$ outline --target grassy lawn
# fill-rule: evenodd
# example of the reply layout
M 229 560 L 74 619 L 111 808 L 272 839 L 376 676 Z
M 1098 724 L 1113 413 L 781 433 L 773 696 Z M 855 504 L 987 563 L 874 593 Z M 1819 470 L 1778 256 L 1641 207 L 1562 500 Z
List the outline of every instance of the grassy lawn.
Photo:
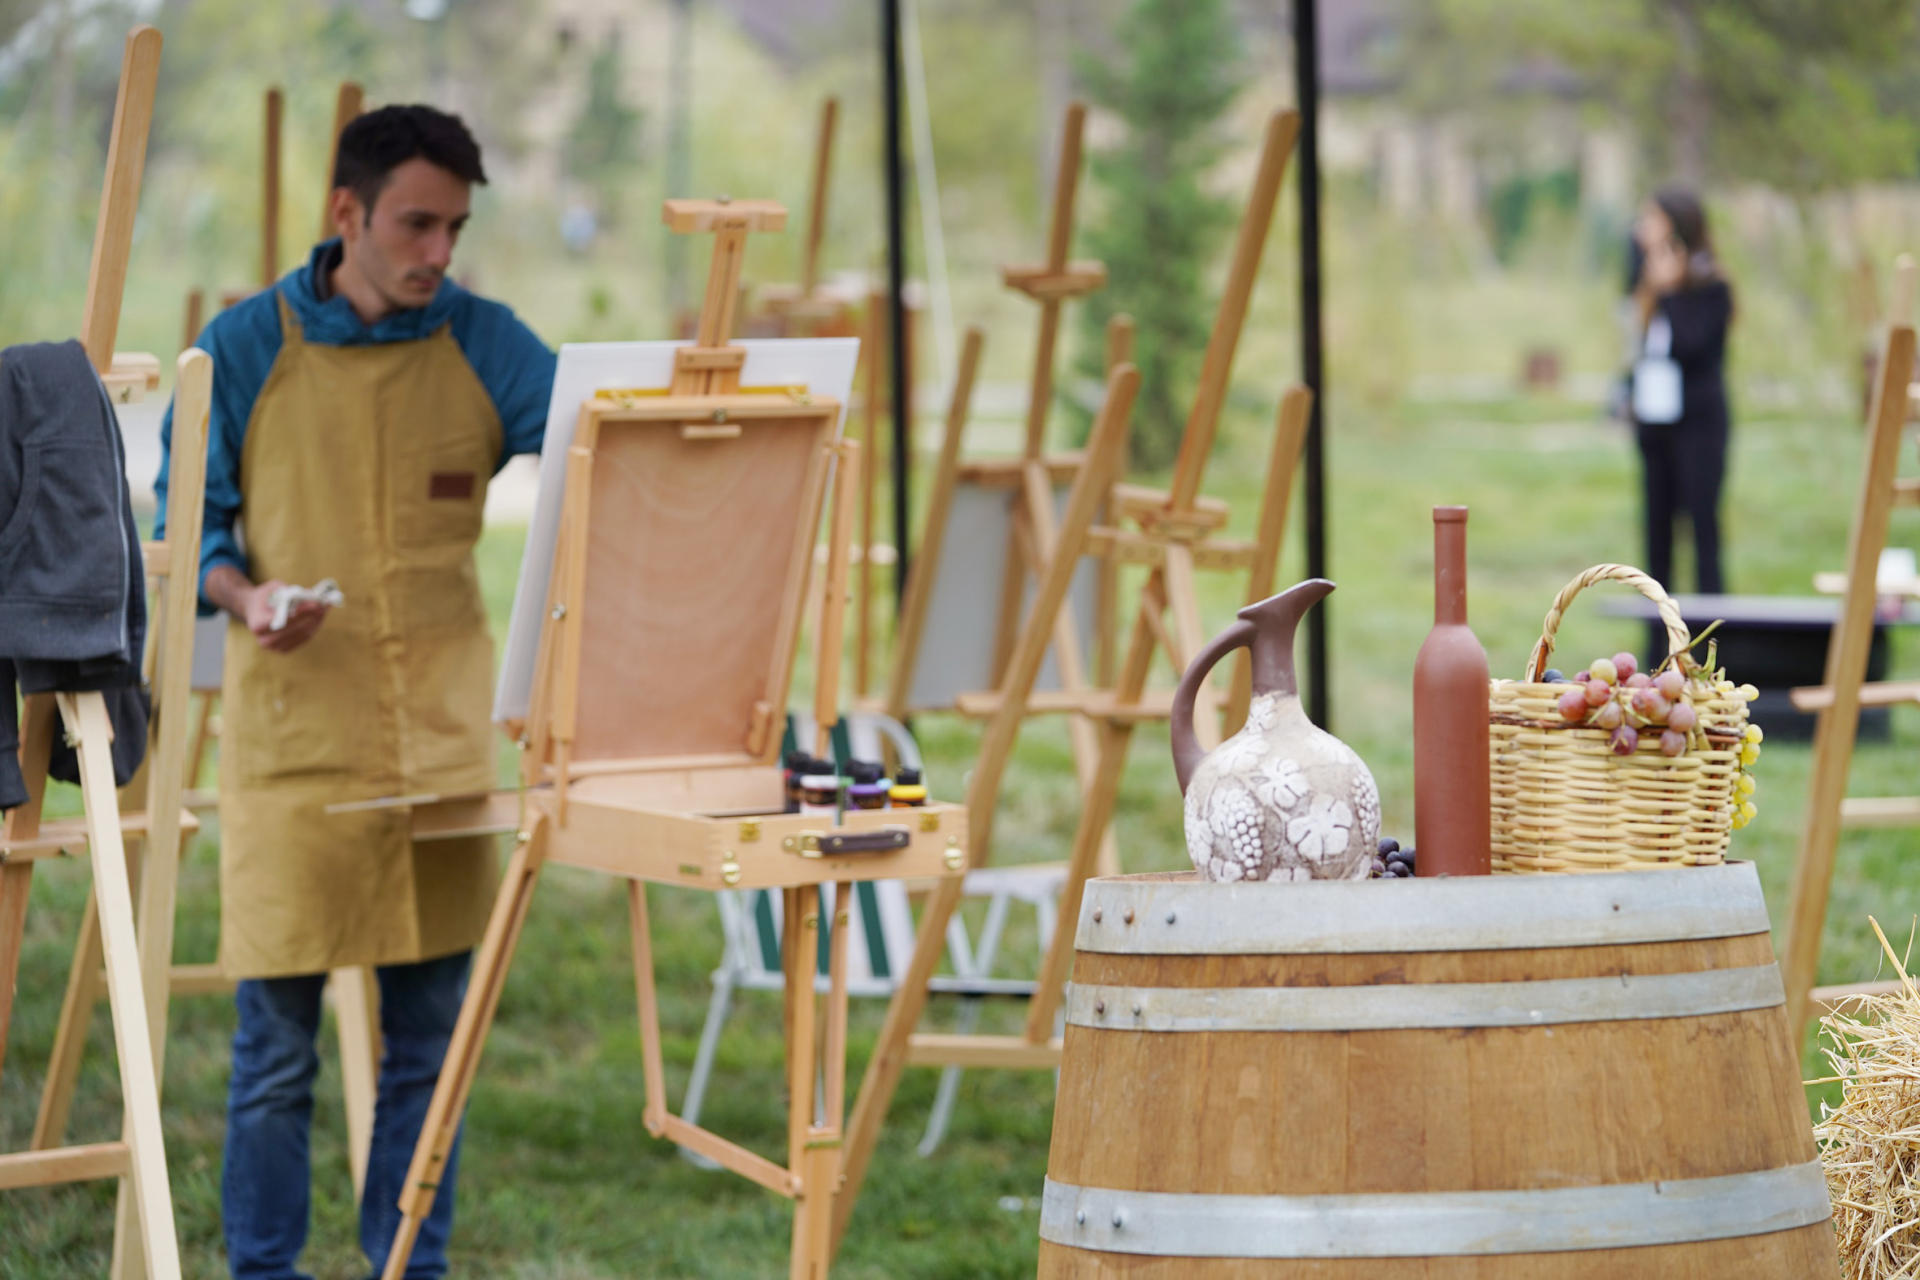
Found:
M 735 1176 L 698 1171 L 645 1133 L 623 893 L 614 881 L 556 869 L 544 879 L 473 1097 L 464 1150 L 455 1274 L 547 1280 L 623 1277 L 768 1276 L 785 1270 L 789 1205 Z M 1414 654 L 1431 618 L 1429 506 L 1440 501 L 1470 503 L 1470 614 L 1497 674 L 1518 674 L 1555 590 L 1590 563 L 1638 558 L 1637 460 L 1625 435 L 1574 403 L 1521 399 L 1482 403 L 1415 402 L 1376 412 L 1343 405 L 1329 449 L 1332 572 L 1342 587 L 1331 599 L 1333 727 L 1368 759 L 1381 785 L 1388 832 L 1411 830 L 1410 678 Z M 914 1154 L 937 1076 L 917 1069 L 905 1077 L 836 1277 L 1031 1276 L 1050 1122 L 1049 1073 L 969 1072 L 947 1144 L 928 1160 Z M 1726 537 L 1735 590 L 1806 594 L 1813 571 L 1840 566 L 1857 478 L 1861 430 L 1840 415 L 1738 418 Z M 217 1192 L 231 1002 L 198 997 L 174 1003 L 166 1089 L 169 1152 L 188 1275 L 222 1276 Z M 89 880 L 83 867 L 60 863 L 37 874 L 0 1115 L 0 1151 L 25 1146 L 58 1010 L 71 941 Z M 1876 969 L 1868 912 L 1900 938 L 1920 911 L 1920 878 L 1900 872 L 1913 837 L 1887 830 L 1848 835 L 1836 879 L 1821 979 L 1867 977 Z M 113 1192 L 102 1184 L 10 1195 L 0 1202 L 0 1274 L 12 1280 L 101 1275 L 107 1267 Z M 783 1141 L 778 998 L 744 992 L 724 1042 L 705 1120 L 766 1153 Z M 671 1094 L 677 1106 L 720 952 L 716 912 L 704 895 L 656 890 L 653 903 Z M 1078 812 L 1063 726 L 1034 723 L 1003 793 L 996 858 L 1014 862 L 1062 856 Z M 315 1124 L 316 1203 L 307 1266 L 324 1280 L 360 1275 L 330 1036 Z M 1735 853 L 1758 861 L 1776 922 L 1782 921 L 1810 766 L 1806 748 L 1771 742 L 1760 765 L 1760 819 L 1735 838 Z M 1136 734 L 1117 822 L 1129 870 L 1181 865 L 1178 802 L 1163 728 Z M 1232 500 L 1239 530 L 1252 523 L 1269 411 L 1237 413 L 1222 436 L 1209 489 Z M 211 957 L 217 934 L 214 829 L 197 841 L 183 875 L 178 937 L 182 959 Z M 118 1132 L 110 1030 L 104 1009 L 96 1016 L 73 1133 L 101 1141 Z M 1862 746 L 1853 768 L 1855 794 L 1911 791 L 1920 725 L 1896 712 L 1892 742 Z M 957 798 L 978 741 L 974 728 L 931 715 L 918 725 L 936 794 Z M 1639 629 L 1576 603 L 1561 638 L 1570 662 L 1638 644 Z M 489 529 L 481 558 L 496 619 L 503 617 L 519 562 L 519 530 Z M 857 1079 L 882 1011 L 870 1001 L 855 1007 L 853 1079 Z M 1226 622 L 1240 589 L 1224 577 L 1205 583 L 1208 625 Z M 1282 582 L 1301 576 L 1298 500 Z M 1896 512 L 1894 542 L 1914 544 L 1920 517 Z M 1914 673 L 1911 638 L 1895 638 L 1895 673 Z M 1031 936 L 1011 939 L 1006 955 L 1029 959 Z

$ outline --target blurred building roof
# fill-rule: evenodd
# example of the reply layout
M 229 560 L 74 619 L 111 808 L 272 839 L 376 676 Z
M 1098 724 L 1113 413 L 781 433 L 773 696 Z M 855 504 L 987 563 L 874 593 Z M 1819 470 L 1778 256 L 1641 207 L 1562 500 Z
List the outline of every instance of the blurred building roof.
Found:
M 716 7 L 731 16 L 745 34 L 776 60 L 791 67 L 852 30 L 870 25 L 877 31 L 878 18 L 871 0 L 717 0 Z

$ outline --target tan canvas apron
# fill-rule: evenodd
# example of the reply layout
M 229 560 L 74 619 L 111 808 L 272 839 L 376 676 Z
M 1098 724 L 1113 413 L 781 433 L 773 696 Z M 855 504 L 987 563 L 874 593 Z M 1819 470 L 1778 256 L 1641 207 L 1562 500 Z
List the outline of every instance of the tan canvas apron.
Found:
M 222 966 L 230 975 L 259 977 L 420 960 L 456 952 L 478 943 L 497 884 L 496 845 L 489 837 L 411 844 L 405 810 L 326 816 L 326 804 L 389 796 L 483 790 L 493 781 L 488 710 L 493 656 L 474 563 L 487 482 L 503 444 L 497 410 L 445 327 L 422 340 L 344 347 L 310 344 L 282 298 L 283 345 L 256 403 L 241 454 L 242 527 L 253 578 L 306 586 L 333 577 L 345 597 L 308 643 L 291 653 L 265 652 L 241 622 L 229 624 L 223 697 L 220 774 Z

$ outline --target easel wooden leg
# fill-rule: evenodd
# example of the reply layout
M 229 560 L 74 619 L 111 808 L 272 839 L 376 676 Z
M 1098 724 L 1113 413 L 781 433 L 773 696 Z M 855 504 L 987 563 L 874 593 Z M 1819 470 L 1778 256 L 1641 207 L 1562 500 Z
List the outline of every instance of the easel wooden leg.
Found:
M 1094 873 L 1101 835 L 1108 829 L 1124 771 L 1132 730 L 1132 721 L 1111 721 L 1101 725 L 1097 772 L 1087 793 L 1072 849 L 1069 868 L 1057 903 L 1058 919 L 1066 925 L 1053 931 L 1037 978 L 1024 1033 L 1029 1044 L 1045 1044 L 1051 1039 L 1053 1023 L 1071 964 L 1074 940 L 1085 882 Z M 1116 698 L 1122 702 L 1137 702 L 1146 683 L 1154 647 L 1154 636 L 1148 620 L 1159 612 L 1162 591 L 1160 574 L 1156 571 L 1145 585 L 1119 678 Z
M 816 1223 L 822 1203 L 830 1216 L 834 1178 L 829 1171 L 820 1183 L 810 1181 L 819 1166 L 819 1155 L 837 1156 L 836 1149 L 818 1147 L 814 1089 L 817 1076 L 816 1001 L 817 948 L 821 921 L 821 895 L 818 885 L 803 885 L 788 889 L 786 979 L 784 995 L 789 1032 L 786 1067 L 789 1116 L 788 1167 L 800 1178 L 793 1220 L 789 1280 L 818 1280 L 825 1275 L 831 1247 L 831 1232 L 819 1230 Z
M 643 1049 L 644 1115 L 649 1132 L 656 1137 L 661 1136 L 667 1108 L 656 987 L 645 884 L 636 880 L 629 883 L 629 899 L 639 1023 Z
M 954 877 L 942 880 L 927 899 L 917 933 L 915 951 L 889 1006 L 855 1101 L 845 1135 L 844 1185 L 834 1210 L 832 1235 L 835 1243 L 842 1239 L 888 1108 L 906 1064 L 910 1038 L 925 1009 L 931 979 L 944 950 L 947 925 L 962 900 L 962 879 Z
M 1057 553 L 1058 545 L 1051 478 L 1044 465 L 1036 460 L 1026 463 L 1022 485 L 1026 504 L 1025 539 L 1017 539 L 1031 567 L 1036 582 L 1045 574 L 1045 562 Z M 1053 655 L 1062 690 L 1077 691 L 1087 689 L 1080 632 L 1070 601 L 1058 612 L 1053 624 Z M 1098 771 L 1097 757 L 1101 740 L 1096 722 L 1075 713 L 1067 718 L 1077 781 L 1083 794 L 1092 786 Z M 1109 827 L 1098 845 L 1098 873 L 1117 874 L 1120 868 L 1117 846 Z M 1102 571 L 1112 563 L 1110 558 L 1102 558 Z M 1096 615 L 1095 627 L 1102 625 Z
M 64 1144 L 91 1016 L 101 996 L 102 953 L 96 899 L 90 893 L 83 914 L 44 1084 L 30 1148 L 46 1151 Z
M 197 717 L 185 775 L 185 785 L 189 790 L 198 787 L 208 747 L 213 738 L 213 720 L 218 694 L 210 692 L 203 692 L 195 695 L 198 705 Z
M 149 1274 L 157 1280 L 179 1280 L 180 1270 L 159 1112 L 159 1095 L 125 852 L 120 827 L 109 746 L 111 731 L 100 694 L 61 695 L 62 715 L 78 734 L 83 790 L 107 982 L 111 1002 L 125 1111 L 125 1133 L 130 1155 L 132 1192 Z
M 0 866 L 0 1069 L 4 1066 L 11 1012 L 24 933 L 25 914 L 31 886 L 32 861 Z
M 1255 604 L 1273 594 L 1295 472 L 1308 425 L 1312 396 L 1307 388 L 1295 385 L 1282 394 L 1258 518 L 1254 561 L 1249 570 L 1247 604 Z M 1248 652 L 1238 652 L 1221 733 L 1231 736 L 1244 724 L 1251 699 L 1251 661 Z
M 21 720 L 18 760 L 29 799 L 6 816 L 4 830 L 9 837 L 25 839 L 37 834 L 57 713 L 51 695 L 38 695 L 25 698 Z M 16 863 L 0 864 L 0 1069 L 4 1066 L 34 862 L 27 860 Z
M 548 836 L 546 815 L 535 815 L 512 854 L 470 978 L 468 988 L 409 1168 L 399 1202 L 401 1218 L 382 1273 L 383 1280 L 402 1280 L 421 1226 L 432 1207 L 442 1171 L 454 1143 L 481 1054 L 546 855 Z
M 341 1080 L 346 1120 L 349 1164 L 356 1199 L 363 1193 L 372 1135 L 382 1043 L 379 1016 L 379 994 L 375 973 L 364 966 L 334 970 L 329 977 L 328 994 L 334 1007 L 341 1062 Z
M 1824 682 L 1833 699 L 1817 718 L 1806 820 L 1796 862 L 1785 953 L 1781 963 L 1789 1023 L 1798 1042 L 1810 1014 L 1851 760 L 1856 738 L 1861 689 L 1870 649 L 1878 561 L 1886 540 L 1900 448 L 1910 399 L 1909 385 L 1915 361 L 1915 330 L 1898 323 L 1888 331 L 1871 412 L 1868 452 L 1849 534 L 1847 591 L 1828 645 Z
M 1189 547 L 1176 544 L 1165 549 L 1164 580 L 1167 602 L 1173 617 L 1173 635 L 1175 646 L 1170 653 L 1175 671 L 1181 671 L 1206 644 L 1208 638 L 1200 619 L 1193 556 Z M 1195 735 L 1203 748 L 1210 751 L 1221 742 L 1221 699 L 1209 680 L 1203 681 L 1197 694 L 1194 721 Z

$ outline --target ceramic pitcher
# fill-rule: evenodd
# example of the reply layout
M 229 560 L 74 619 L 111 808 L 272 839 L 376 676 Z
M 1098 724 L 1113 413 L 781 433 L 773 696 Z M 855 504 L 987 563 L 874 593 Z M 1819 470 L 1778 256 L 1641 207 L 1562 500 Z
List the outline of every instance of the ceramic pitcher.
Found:
M 1381 824 L 1378 790 L 1369 770 L 1353 749 L 1309 721 L 1298 695 L 1293 659 L 1294 630 L 1305 612 L 1335 588 L 1330 580 L 1312 579 L 1239 612 L 1237 621 L 1192 659 L 1176 691 L 1171 716 L 1172 752 L 1183 793 L 1187 848 L 1194 866 L 1209 880 L 1314 879 L 1361 879 L 1369 875 Z M 1253 694 L 1245 726 L 1211 753 L 1203 753 L 1193 731 L 1194 702 L 1201 682 L 1221 657 L 1244 645 L 1251 651 Z

